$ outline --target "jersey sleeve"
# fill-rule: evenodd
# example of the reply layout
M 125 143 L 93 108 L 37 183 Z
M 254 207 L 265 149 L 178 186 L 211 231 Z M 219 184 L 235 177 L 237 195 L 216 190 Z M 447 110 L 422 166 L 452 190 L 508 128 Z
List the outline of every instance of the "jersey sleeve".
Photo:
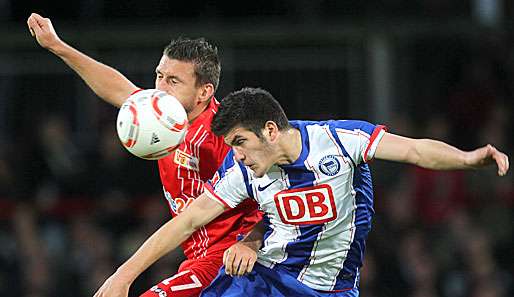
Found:
M 377 146 L 387 129 L 384 125 L 375 125 L 365 121 L 351 120 L 343 120 L 341 121 L 334 121 L 332 124 L 336 132 L 339 141 L 345 150 L 356 164 L 365 163 L 373 159 Z
M 232 149 L 226 156 L 220 168 L 216 172 L 212 179 L 205 185 L 205 193 L 211 198 L 221 203 L 228 208 L 234 208 L 242 201 L 251 196 L 248 192 L 249 188 L 247 175 L 248 173 L 243 165 L 237 162 L 236 163 Z

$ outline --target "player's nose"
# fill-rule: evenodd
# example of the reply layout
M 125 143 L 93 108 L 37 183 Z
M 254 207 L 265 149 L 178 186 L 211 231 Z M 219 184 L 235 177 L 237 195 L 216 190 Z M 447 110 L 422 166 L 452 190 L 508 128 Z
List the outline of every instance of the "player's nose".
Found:
M 244 155 L 239 148 L 235 147 L 233 149 L 234 153 L 234 157 L 235 157 L 237 161 L 243 161 L 244 159 Z
M 158 81 L 157 80 L 155 88 L 161 91 L 163 91 L 171 95 L 169 89 L 169 88 L 166 82 L 163 79 Z

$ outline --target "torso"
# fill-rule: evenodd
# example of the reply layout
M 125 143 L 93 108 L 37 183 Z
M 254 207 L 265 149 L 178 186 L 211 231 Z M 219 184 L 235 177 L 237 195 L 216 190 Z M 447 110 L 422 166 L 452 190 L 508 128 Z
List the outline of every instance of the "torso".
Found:
M 170 209 L 170 213 L 173 217 L 181 212 L 197 197 L 203 192 L 204 184 L 216 171 L 221 164 L 229 148 L 224 142 L 222 137 L 215 136 L 210 129 L 210 124 L 219 104 L 214 98 L 206 110 L 189 126 L 183 143 L 170 155 L 158 161 L 159 171 L 163 186 L 163 190 Z M 256 204 L 250 201 L 234 209 L 229 210 L 207 225 L 201 228 L 181 245 L 186 256 L 190 259 L 194 259 L 216 254 L 222 254 L 224 250 L 235 242 L 237 235 L 247 233 L 260 218 Z
M 283 166 L 275 166 L 261 178 L 255 178 L 250 169 L 241 164 L 235 165 L 238 170 L 238 193 L 246 193 L 238 197 L 221 182 L 215 184 L 213 190 L 221 199 L 228 198 L 228 203 L 235 203 L 244 196 L 251 196 L 256 200 L 264 213 L 267 224 L 264 247 L 260 250 L 258 260 L 262 265 L 292 274 L 300 281 L 315 289 L 328 291 L 352 288 L 358 279 L 359 270 L 361 266 L 365 239 L 370 229 L 373 212 L 371 177 L 368 166 L 360 157 L 369 151 L 370 139 L 376 127 L 368 123 L 349 121 L 329 122 L 292 122 L 293 126 L 302 132 L 302 152 L 298 160 L 291 164 Z M 233 189 L 235 183 L 233 179 L 230 184 Z

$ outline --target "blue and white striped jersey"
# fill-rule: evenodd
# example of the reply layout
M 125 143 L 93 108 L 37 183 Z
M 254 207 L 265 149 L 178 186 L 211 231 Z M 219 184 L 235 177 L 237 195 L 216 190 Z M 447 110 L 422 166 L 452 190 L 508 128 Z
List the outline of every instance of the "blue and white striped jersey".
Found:
M 263 246 L 259 252 L 258 262 L 265 266 L 294 276 L 301 282 L 316 290 L 330 291 L 341 290 L 356 287 L 359 279 L 359 270 L 362 265 L 366 239 L 371 226 L 373 212 L 373 194 L 370 170 L 366 162 L 373 158 L 376 148 L 385 131 L 384 126 L 376 126 L 363 121 L 341 120 L 320 122 L 308 121 L 291 121 L 290 124 L 301 131 L 302 141 L 302 150 L 299 158 L 292 164 L 275 166 L 261 178 L 255 177 L 251 169 L 236 161 L 232 151 L 226 157 L 224 163 L 206 189 L 209 196 L 220 201 L 228 207 L 234 207 L 248 197 L 256 199 L 265 215 L 266 231 Z

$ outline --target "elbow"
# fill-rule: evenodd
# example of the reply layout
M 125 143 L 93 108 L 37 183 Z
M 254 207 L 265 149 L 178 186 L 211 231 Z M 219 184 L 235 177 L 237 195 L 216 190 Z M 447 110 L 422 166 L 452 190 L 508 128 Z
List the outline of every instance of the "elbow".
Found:
M 437 170 L 441 170 L 445 168 L 439 163 L 432 160 L 420 160 L 420 162 L 416 165 L 418 166 L 426 169 Z
M 438 169 L 440 165 L 436 158 L 430 157 L 430 153 L 427 153 L 427 143 L 432 142 L 428 139 L 416 139 L 408 150 L 405 160 L 406 162 L 423 168 L 430 169 Z
M 442 169 L 443 167 L 441 163 L 434 159 L 423 157 L 422 155 L 418 154 L 412 154 L 414 155 L 409 158 L 411 160 L 408 162 L 419 167 L 427 169 L 435 170 Z
M 174 233 L 179 236 L 184 240 L 190 237 L 194 232 L 198 230 L 201 226 L 195 223 L 191 216 L 187 215 L 187 209 L 186 211 L 178 215 L 175 218 L 171 219 L 177 221 L 177 229 L 174 231 L 177 232 L 178 230 L 178 233 Z
M 422 158 L 422 156 L 416 148 L 415 146 L 411 146 L 413 147 L 409 148 L 404 158 L 403 158 L 402 162 L 412 164 L 417 166 L 424 167 L 424 162 Z
M 187 225 L 185 229 L 188 234 L 191 235 L 205 225 L 207 223 L 202 219 L 201 219 L 196 216 L 188 216 L 189 220 L 187 221 Z
M 183 229 L 184 233 L 184 235 L 188 237 L 188 238 L 195 232 L 202 227 L 202 226 L 196 223 L 192 220 L 189 220 L 185 222 L 185 228 Z
M 190 224 L 188 229 L 190 233 L 191 234 L 195 232 L 200 229 L 203 225 L 195 223 L 196 222 L 191 222 L 191 224 Z

